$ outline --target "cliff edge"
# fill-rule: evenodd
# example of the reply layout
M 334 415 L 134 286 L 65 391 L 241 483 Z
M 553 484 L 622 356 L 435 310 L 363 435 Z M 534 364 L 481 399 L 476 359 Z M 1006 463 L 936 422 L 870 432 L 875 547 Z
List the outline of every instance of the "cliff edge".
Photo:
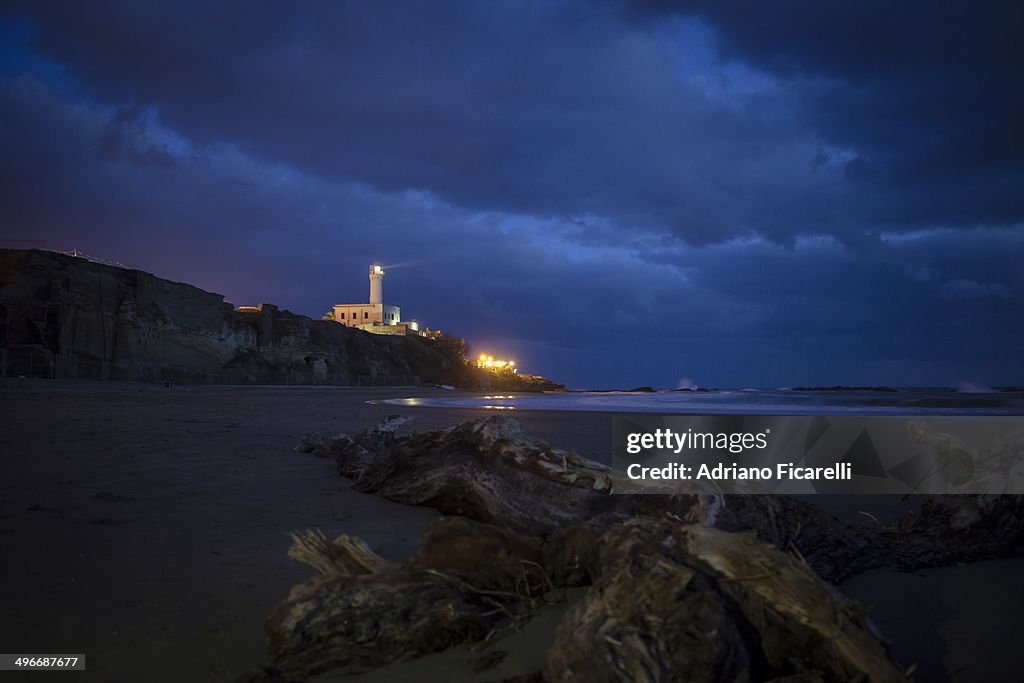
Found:
M 92 379 L 209 384 L 392 385 L 430 383 L 466 386 L 474 383 L 473 374 L 463 365 L 461 340 L 374 335 L 329 321 L 315 320 L 265 303 L 253 311 L 237 311 L 223 296 L 186 284 L 169 281 L 143 271 L 114 267 L 51 251 L 0 249 L 0 376 Z

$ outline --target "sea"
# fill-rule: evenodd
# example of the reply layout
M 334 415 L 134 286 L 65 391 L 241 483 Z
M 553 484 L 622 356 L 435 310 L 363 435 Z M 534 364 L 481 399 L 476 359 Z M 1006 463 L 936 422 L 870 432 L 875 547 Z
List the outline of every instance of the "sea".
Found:
M 752 389 L 729 390 L 690 390 L 571 392 L 528 394 L 487 393 L 470 395 L 436 396 L 388 399 L 384 402 L 392 405 L 455 408 L 473 408 L 500 411 L 533 410 L 602 412 L 617 413 L 705 414 L 828 415 L 883 416 L 930 415 L 1024 416 L 1024 391 L 979 390 L 967 392 L 944 388 L 911 388 L 887 390 L 826 390 Z

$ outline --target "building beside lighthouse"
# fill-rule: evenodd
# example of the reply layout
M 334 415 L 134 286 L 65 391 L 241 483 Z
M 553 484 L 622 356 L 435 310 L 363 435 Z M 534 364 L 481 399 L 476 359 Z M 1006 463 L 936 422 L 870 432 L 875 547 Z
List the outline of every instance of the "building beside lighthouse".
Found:
M 414 321 L 402 322 L 400 307 L 383 303 L 383 280 L 386 273 L 380 264 L 376 262 L 369 267 L 369 303 L 345 304 L 335 304 L 333 308 L 334 320 L 349 327 L 356 327 L 372 333 L 397 335 L 414 334 L 425 336 L 437 336 L 438 332 L 425 329 L 421 331 L 419 324 Z
M 370 268 L 369 274 L 370 286 L 368 303 L 354 304 L 335 304 L 334 309 L 334 320 L 350 327 L 359 327 L 363 325 L 398 325 L 401 321 L 399 307 L 383 304 L 382 285 L 385 272 L 379 263 L 373 263 Z

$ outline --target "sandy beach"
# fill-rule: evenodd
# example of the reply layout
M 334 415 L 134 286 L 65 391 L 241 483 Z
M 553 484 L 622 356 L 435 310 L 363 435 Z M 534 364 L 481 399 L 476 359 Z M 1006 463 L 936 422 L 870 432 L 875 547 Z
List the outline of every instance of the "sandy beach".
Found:
M 330 461 L 292 452 L 303 431 L 358 431 L 396 413 L 414 417 L 415 430 L 439 429 L 480 415 L 485 411 L 403 407 L 377 403 L 389 397 L 425 395 L 442 390 L 184 386 L 6 379 L 0 385 L 0 447 L 7 475 L 0 482 L 0 548 L 5 585 L 0 634 L 3 652 L 70 652 L 87 654 L 86 681 L 229 681 L 267 659 L 262 622 L 291 587 L 311 576 L 310 568 L 286 558 L 290 530 L 320 527 L 329 538 L 344 532 L 363 538 L 378 553 L 393 560 L 408 557 L 437 513 L 429 509 L 403 506 L 350 490 Z M 902 664 L 919 663 L 918 680 L 990 681 L 1017 680 L 1016 649 L 1024 612 L 1024 593 L 1017 579 L 1023 564 L 1014 560 L 904 574 L 874 571 L 849 581 L 842 589 L 868 603 Z M 524 631 L 501 642 L 501 649 L 513 653 L 484 675 L 472 673 L 479 653 L 460 650 L 346 680 L 405 680 L 413 670 L 419 680 L 492 680 L 537 669 L 558 615 L 545 613 Z M 607 460 L 611 435 L 608 414 L 518 411 L 528 433 L 596 460 Z M 900 511 L 892 500 L 848 498 L 821 501 L 842 518 L 856 522 L 860 509 L 870 509 L 883 519 Z M 62 680 L 66 674 L 36 674 L 24 680 Z
M 357 431 L 395 413 L 414 415 L 417 430 L 441 428 L 472 417 L 474 412 L 408 409 L 370 403 L 387 397 L 417 395 L 432 390 L 271 387 L 164 387 L 142 384 L 8 380 L 0 386 L 0 412 L 4 422 L 0 444 L 8 474 L 0 484 L 0 546 L 8 595 L 3 604 L 0 637 L 4 652 L 86 652 L 89 680 L 228 681 L 266 658 L 262 621 L 293 585 L 311 576 L 310 568 L 286 558 L 290 530 L 317 527 L 330 537 L 343 533 L 358 535 L 385 557 L 400 559 L 410 555 L 436 511 L 399 505 L 349 490 L 348 482 L 337 476 L 332 462 L 292 452 L 302 431 Z M 596 454 L 610 440 L 604 415 L 574 415 L 571 425 L 558 413 L 522 415 L 532 432 L 561 445 Z

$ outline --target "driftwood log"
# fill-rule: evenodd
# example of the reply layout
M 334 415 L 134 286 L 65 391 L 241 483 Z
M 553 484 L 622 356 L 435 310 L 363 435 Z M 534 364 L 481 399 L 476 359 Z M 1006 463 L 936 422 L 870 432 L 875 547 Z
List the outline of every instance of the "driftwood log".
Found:
M 400 436 L 396 420 L 354 436 L 305 436 L 296 450 L 335 459 L 340 474 L 353 480 L 353 488 L 403 503 L 431 506 L 448 515 L 430 527 L 417 553 L 403 563 L 385 562 L 359 540 L 344 535 L 329 543 L 320 533 L 295 534 L 291 556 L 313 566 L 319 575 L 294 589 L 267 622 L 273 665 L 252 675 L 251 680 L 300 681 L 319 673 L 363 671 L 465 643 L 490 639 L 517 626 L 570 587 L 589 587 L 585 596 L 566 610 L 544 668 L 532 678 L 547 681 L 680 680 L 735 681 L 906 680 L 858 605 L 846 599 L 829 584 L 876 566 L 910 568 L 1020 554 L 1024 549 L 1024 508 L 1016 496 L 933 498 L 915 514 L 890 527 L 854 529 L 808 503 L 785 497 L 731 496 L 716 500 L 691 496 L 613 496 L 607 468 L 525 436 L 517 421 L 493 416 L 436 432 Z
M 533 615 L 553 588 L 541 564 L 540 540 L 462 518 L 449 518 L 436 521 L 425 535 L 420 550 L 405 563 L 392 563 L 377 556 L 360 541 L 344 535 L 329 543 L 319 533 L 293 534 L 293 545 L 289 555 L 317 569 L 318 576 L 294 588 L 266 622 L 274 666 L 265 673 L 272 680 L 301 681 L 317 673 L 333 670 L 356 672 L 414 658 L 466 642 L 480 641 Z
M 600 571 L 586 595 L 564 614 L 542 675 L 546 681 L 770 680 L 792 675 L 819 676 L 824 680 L 906 681 L 868 626 L 862 609 L 847 601 L 798 559 L 756 539 L 752 533 L 739 534 L 667 520 L 639 518 L 613 525 L 594 544 Z M 368 556 L 369 550 L 345 535 L 326 548 L 318 535 L 296 537 L 292 553 L 323 573 L 294 589 L 267 621 L 274 667 L 263 672 L 265 680 L 300 681 L 324 671 L 357 672 L 417 657 L 462 643 L 485 640 L 527 618 L 548 601 L 561 599 L 555 576 L 567 575 L 568 556 L 546 553 L 540 540 L 462 518 L 439 519 L 425 534 L 423 546 L 408 562 L 397 564 Z
M 446 514 L 464 516 L 525 533 L 541 534 L 584 521 L 606 510 L 612 483 L 606 467 L 527 436 L 516 420 L 493 418 L 465 423 L 447 430 L 397 437 L 391 431 L 369 430 L 353 437 L 341 435 L 329 439 L 305 437 L 299 449 L 336 459 L 339 473 L 353 480 L 353 489 L 407 504 L 430 506 Z
M 999 558 L 1024 556 L 1024 497 L 1016 495 L 943 495 L 928 499 L 917 512 L 909 513 L 892 525 L 882 528 L 880 535 L 884 538 L 886 550 L 886 564 L 905 571 Z
M 862 609 L 836 592 L 799 560 L 756 539 L 753 534 L 736 534 L 696 525 L 686 526 L 640 518 L 611 529 L 602 540 L 604 571 L 586 597 L 565 615 L 548 656 L 544 678 L 553 681 L 731 681 L 770 680 L 794 675 L 819 676 L 827 680 L 906 681 L 906 677 L 892 662 L 883 644 L 871 633 Z

